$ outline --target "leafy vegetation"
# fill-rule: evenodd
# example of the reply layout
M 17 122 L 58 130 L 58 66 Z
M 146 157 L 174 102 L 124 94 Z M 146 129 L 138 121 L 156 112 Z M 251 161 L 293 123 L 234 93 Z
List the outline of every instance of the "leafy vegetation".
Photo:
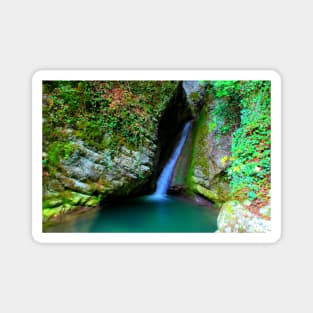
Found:
M 48 174 L 56 166 L 61 158 L 68 158 L 75 150 L 75 146 L 70 142 L 73 137 L 81 139 L 90 147 L 102 150 L 108 148 L 113 155 L 122 145 L 139 148 L 145 144 L 145 140 L 155 132 L 151 131 L 156 127 L 157 118 L 164 108 L 164 104 L 167 100 L 168 95 L 172 94 L 173 89 L 177 86 L 177 82 L 169 81 L 44 81 L 43 86 L 44 99 L 43 114 L 44 122 L 43 127 L 44 147 L 45 151 L 43 162 L 44 169 Z
M 252 202 L 251 206 L 257 207 L 268 202 L 270 189 L 271 138 L 270 99 L 270 81 L 215 81 L 210 84 L 207 91 L 209 95 L 217 99 L 217 103 L 212 113 L 212 118 L 213 122 L 209 125 L 210 131 L 217 129 L 217 141 L 221 134 L 233 132 L 233 138 L 231 150 L 230 166 L 228 167 L 227 172 L 230 182 L 230 186 L 233 196 L 237 198 L 248 199 Z
M 235 130 L 238 125 L 240 121 L 239 115 L 240 113 L 240 85 L 235 81 L 215 81 L 210 84 L 208 89 L 208 93 L 212 99 L 216 101 L 214 108 L 210 113 L 211 115 L 211 121 L 209 125 L 209 131 L 217 130 L 216 138 L 218 141 L 222 134 L 224 135 Z

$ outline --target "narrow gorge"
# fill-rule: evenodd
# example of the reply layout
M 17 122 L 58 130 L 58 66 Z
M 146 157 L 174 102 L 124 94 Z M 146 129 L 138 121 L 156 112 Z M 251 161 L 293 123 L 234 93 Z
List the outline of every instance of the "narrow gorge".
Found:
M 48 232 L 265 232 L 270 231 L 270 87 L 268 81 L 48 81 L 43 83 L 43 231 Z

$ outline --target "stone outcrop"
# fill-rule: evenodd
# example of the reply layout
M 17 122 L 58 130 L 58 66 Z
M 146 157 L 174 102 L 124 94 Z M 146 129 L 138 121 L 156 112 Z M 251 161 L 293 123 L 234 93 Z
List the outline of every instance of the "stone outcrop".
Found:
M 108 150 L 101 151 L 94 151 L 84 145 L 83 141 L 72 138 L 75 145 L 76 149 L 72 156 L 66 160 L 62 160 L 56 173 L 54 178 L 46 179 L 44 186 L 44 215 L 48 216 L 53 215 L 58 211 L 64 211 L 75 208 L 77 206 L 93 206 L 105 198 L 134 194 L 142 192 L 144 187 L 152 173 L 156 161 L 155 156 L 158 147 L 151 142 L 148 149 L 144 147 L 141 151 L 132 151 L 122 146 L 119 153 L 113 158 Z
M 190 132 L 174 170 L 169 193 L 192 193 L 200 195 L 210 200 L 221 204 L 227 200 L 229 192 L 228 183 L 225 170 L 229 164 L 231 152 L 230 153 L 232 138 L 231 133 L 227 134 L 218 134 L 219 128 L 210 129 L 210 124 L 212 121 L 212 117 L 211 113 L 217 103 L 205 97 L 205 87 L 197 82 L 183 82 L 189 105 L 194 108 L 194 112 L 198 112 L 193 122 L 191 132 Z M 187 187 L 182 188 L 183 184 Z
M 69 157 L 61 159 L 55 170 L 55 175 L 43 176 L 43 211 L 44 219 L 48 219 L 52 216 L 83 206 L 94 206 L 102 201 L 111 200 L 118 197 L 146 194 L 153 191 L 156 179 L 162 167 L 165 163 L 171 150 L 170 149 L 186 121 L 191 118 L 191 110 L 182 87 L 182 83 L 178 83 L 167 101 L 161 114 L 157 117 L 156 126 L 146 137 L 140 149 L 118 144 L 114 154 L 109 149 L 97 150 L 91 147 L 73 133 L 71 129 L 67 129 L 68 139 L 74 149 L 73 153 Z
M 270 212 L 270 207 L 268 206 L 260 209 L 260 213 L 263 215 L 257 215 L 251 212 L 246 208 L 244 204 L 238 201 L 234 200 L 233 201 L 229 201 L 223 204 L 218 217 L 218 232 L 224 232 L 228 233 L 232 232 L 237 233 L 265 233 L 271 231 Z
M 210 113 L 216 104 L 214 101 L 208 106 L 203 107 L 198 120 L 195 124 L 192 131 L 192 140 L 191 163 L 188 177 L 187 178 L 187 184 L 191 191 L 201 195 L 208 199 L 218 203 L 221 203 L 227 200 L 229 192 L 228 181 L 225 170 L 229 163 L 231 152 L 231 146 L 232 138 L 231 134 L 221 134 L 217 135 L 218 128 L 210 129 L 210 125 L 212 117 Z
M 217 135 L 218 129 L 210 130 L 211 117 L 210 112 L 217 103 L 213 102 L 203 107 L 198 118 L 193 123 L 192 129 L 187 139 L 184 147 L 176 165 L 170 189 L 175 190 L 175 186 L 185 184 L 187 191 L 197 194 L 217 203 L 224 203 L 228 198 L 229 191 L 228 184 L 228 180 L 225 171 L 230 161 L 232 136 L 229 134 L 225 135 L 221 134 Z
M 193 118 L 197 118 L 198 115 L 203 103 L 205 92 L 206 87 L 208 84 L 208 82 L 192 81 L 183 81 L 182 85 L 185 93 L 186 94 L 187 102 L 192 110 Z

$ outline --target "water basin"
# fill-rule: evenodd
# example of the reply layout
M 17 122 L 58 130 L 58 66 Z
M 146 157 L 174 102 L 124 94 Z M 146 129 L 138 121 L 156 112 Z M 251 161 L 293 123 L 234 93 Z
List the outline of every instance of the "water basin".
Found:
M 217 229 L 217 220 L 218 210 L 212 207 L 197 204 L 185 199 L 172 196 L 158 196 L 153 195 L 126 200 L 122 202 L 110 204 L 99 209 L 93 209 L 89 212 L 68 214 L 56 223 L 52 221 L 44 225 L 43 232 L 91 232 L 95 233 L 110 232 L 124 232 L 139 233 L 146 232 L 157 233 L 164 232 L 168 233 L 175 232 L 180 233 L 193 232 L 197 233 L 202 232 L 215 232 Z

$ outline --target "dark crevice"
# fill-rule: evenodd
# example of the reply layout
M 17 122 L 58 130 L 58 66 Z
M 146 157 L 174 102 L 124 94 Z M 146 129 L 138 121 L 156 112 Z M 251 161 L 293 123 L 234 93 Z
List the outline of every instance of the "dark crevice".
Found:
M 159 149 L 156 168 L 153 181 L 154 185 L 153 187 L 155 188 L 155 183 L 163 168 L 166 164 L 175 148 L 180 138 L 183 128 L 187 121 L 191 120 L 193 117 L 191 109 L 187 102 L 185 93 L 182 86 L 182 82 L 180 82 L 178 87 L 168 107 L 164 111 L 162 116 L 160 120 L 158 131 L 158 141 Z

